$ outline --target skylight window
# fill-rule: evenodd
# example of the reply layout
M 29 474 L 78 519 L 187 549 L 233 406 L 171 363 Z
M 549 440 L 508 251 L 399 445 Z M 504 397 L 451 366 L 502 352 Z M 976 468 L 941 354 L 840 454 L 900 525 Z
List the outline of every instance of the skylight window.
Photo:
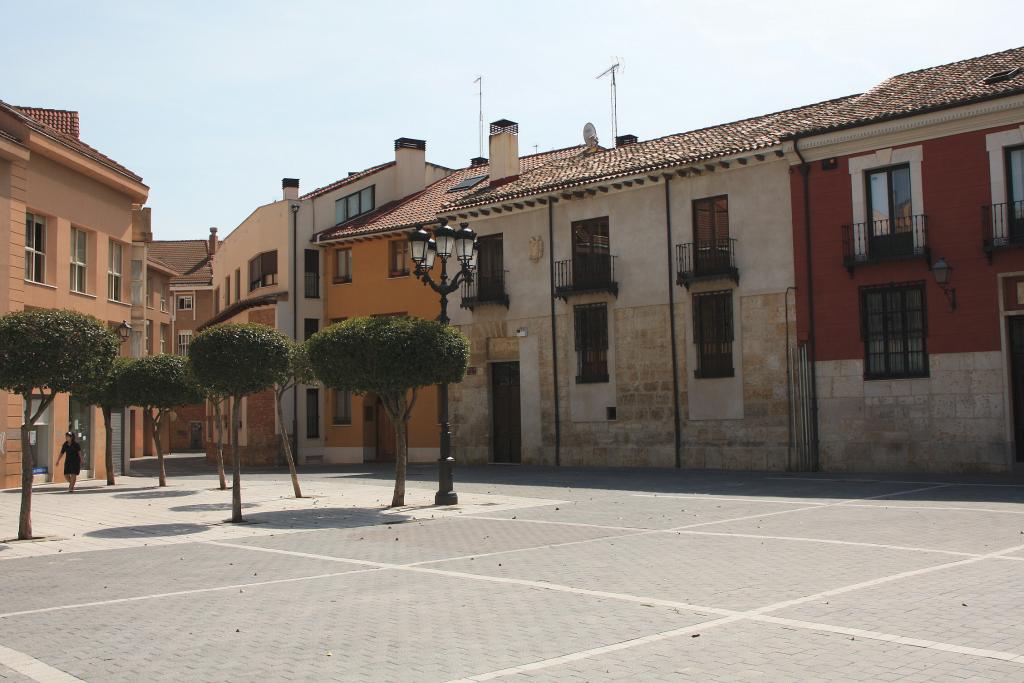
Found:
M 1019 75 L 1023 69 L 1019 66 L 1016 67 L 996 72 L 983 79 L 983 84 L 990 85 L 1010 80 Z
M 472 188 L 488 177 L 487 175 L 480 175 L 478 176 L 470 177 L 463 180 L 448 190 L 448 192 L 453 192 Z

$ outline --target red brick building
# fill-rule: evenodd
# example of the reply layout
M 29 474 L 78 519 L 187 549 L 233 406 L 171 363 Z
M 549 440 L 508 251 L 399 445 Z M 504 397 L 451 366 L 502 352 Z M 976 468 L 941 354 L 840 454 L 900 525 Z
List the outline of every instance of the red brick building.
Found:
M 865 94 L 844 100 L 835 111 L 838 124 L 793 136 L 792 200 L 798 309 L 798 336 L 816 362 L 818 467 L 829 470 L 1008 471 L 1024 461 L 1024 336 L 1024 152 L 1024 47 L 890 78 Z

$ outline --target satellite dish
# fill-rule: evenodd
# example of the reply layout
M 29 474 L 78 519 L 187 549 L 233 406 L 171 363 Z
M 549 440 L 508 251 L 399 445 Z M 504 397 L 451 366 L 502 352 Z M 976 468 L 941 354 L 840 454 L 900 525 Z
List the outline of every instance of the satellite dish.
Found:
M 591 123 L 589 122 L 585 124 L 583 131 L 583 136 L 586 145 L 591 148 L 596 148 L 598 144 L 598 139 L 596 127 Z

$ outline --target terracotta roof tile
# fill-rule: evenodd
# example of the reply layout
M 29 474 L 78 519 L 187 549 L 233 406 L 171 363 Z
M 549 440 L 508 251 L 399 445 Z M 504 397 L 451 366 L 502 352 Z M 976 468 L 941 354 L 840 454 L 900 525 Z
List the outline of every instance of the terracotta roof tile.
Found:
M 40 109 L 27 107 L 17 107 L 0 101 L 0 111 L 7 111 L 23 122 L 30 128 L 53 138 L 62 144 L 87 157 L 137 182 L 142 182 L 142 177 L 136 174 L 112 159 L 77 138 L 54 127 L 45 121 L 40 120 L 25 112 Z M 52 112 L 57 110 L 40 110 Z
M 207 240 L 179 240 L 177 241 L 154 241 L 148 244 L 148 253 L 150 258 L 178 273 L 179 277 L 172 278 L 172 284 L 212 284 L 212 270 Z
M 62 110 L 33 107 L 22 107 L 18 106 L 17 109 L 24 114 L 50 126 L 64 134 L 78 139 L 80 137 L 79 116 L 77 111 Z
M 314 236 L 314 241 L 321 242 L 392 231 L 411 227 L 417 224 L 435 221 L 439 212 L 447 202 L 471 192 L 474 188 L 452 191 L 455 186 L 468 179 L 489 174 L 489 164 L 460 169 L 433 183 L 423 190 L 400 200 L 388 203 L 365 215 L 321 232 Z M 523 174 L 554 159 L 570 157 L 581 150 L 583 146 L 578 146 L 521 157 L 521 165 Z M 486 178 L 480 182 L 486 183 Z
M 392 166 L 395 165 L 395 161 L 391 161 L 385 163 L 370 167 L 362 171 L 351 173 L 346 177 L 302 195 L 299 199 L 310 199 L 330 192 Z

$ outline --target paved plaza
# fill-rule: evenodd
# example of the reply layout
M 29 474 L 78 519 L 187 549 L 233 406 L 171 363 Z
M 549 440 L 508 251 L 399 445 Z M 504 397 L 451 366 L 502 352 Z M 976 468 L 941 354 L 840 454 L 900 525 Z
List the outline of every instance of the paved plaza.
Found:
M 433 468 L 411 468 L 407 509 L 388 510 L 391 471 L 374 467 L 302 472 L 305 499 L 293 500 L 286 472 L 244 473 L 243 493 L 249 525 L 229 525 L 230 492 L 218 491 L 214 474 L 183 458 L 173 462 L 168 488 L 158 489 L 150 476 L 123 477 L 115 488 L 88 481 L 72 496 L 61 486 L 40 487 L 35 498 L 34 528 L 44 541 L 0 543 L 0 680 L 165 680 L 528 681 L 1024 680 L 1024 481 L 1017 479 L 839 476 L 659 471 L 566 470 L 506 467 L 459 469 L 459 506 L 432 508 Z M 17 531 L 18 492 L 0 491 L 0 539 Z

